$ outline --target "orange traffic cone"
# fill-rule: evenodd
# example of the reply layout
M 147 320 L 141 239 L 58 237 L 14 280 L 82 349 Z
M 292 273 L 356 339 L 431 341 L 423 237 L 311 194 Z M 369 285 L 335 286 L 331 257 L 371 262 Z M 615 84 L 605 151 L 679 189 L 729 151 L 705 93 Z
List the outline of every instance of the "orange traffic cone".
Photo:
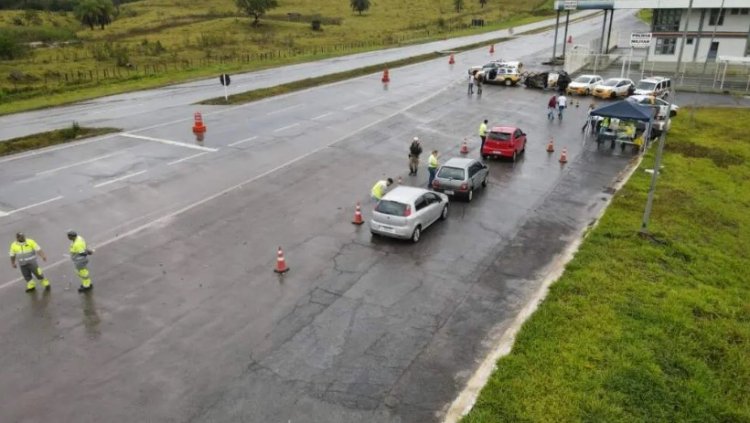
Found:
M 278 248 L 276 269 L 274 269 L 274 272 L 281 274 L 285 273 L 290 270 L 290 269 L 286 264 L 283 252 L 281 247 Z
M 452 53 L 450 56 L 449 60 L 449 64 L 451 65 L 455 64 L 454 54 Z
M 546 150 L 549 153 L 555 152 L 553 139 L 551 136 L 548 144 Z
M 491 46 L 489 52 L 490 54 L 494 54 L 495 50 L 494 48 L 494 44 L 492 45 Z
M 364 222 L 362 216 L 360 204 L 361 203 L 357 202 L 353 220 L 352 223 L 356 225 L 362 225 Z
M 461 154 L 468 154 L 469 151 L 466 139 L 464 139 L 460 151 Z
M 194 125 L 192 129 L 195 134 L 201 134 L 205 133 L 207 128 L 206 127 L 203 123 L 202 115 L 199 111 L 194 114 Z
M 389 74 L 389 70 L 387 68 L 383 70 L 383 75 L 381 79 L 382 83 L 386 83 L 390 82 Z
M 568 42 L 569 44 L 573 42 L 573 40 L 572 35 L 569 35 L 567 40 L 567 44 Z
M 567 149 L 565 148 L 564 147 L 559 160 L 559 161 L 562 165 L 563 164 L 567 163 Z

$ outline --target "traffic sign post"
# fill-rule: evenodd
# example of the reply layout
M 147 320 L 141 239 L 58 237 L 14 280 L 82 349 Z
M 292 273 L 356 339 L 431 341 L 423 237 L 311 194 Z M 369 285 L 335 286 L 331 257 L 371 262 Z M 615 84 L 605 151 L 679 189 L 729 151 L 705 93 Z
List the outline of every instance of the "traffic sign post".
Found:
M 228 101 L 228 86 L 230 85 L 231 81 L 230 75 L 226 74 L 221 74 L 220 77 L 220 82 L 224 87 L 225 97 L 225 101 Z

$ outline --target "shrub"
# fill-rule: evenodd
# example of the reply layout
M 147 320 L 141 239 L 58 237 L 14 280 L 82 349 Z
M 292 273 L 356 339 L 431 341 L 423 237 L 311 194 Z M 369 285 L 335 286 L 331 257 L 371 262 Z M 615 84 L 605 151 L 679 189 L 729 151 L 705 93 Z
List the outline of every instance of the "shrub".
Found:
M 11 32 L 0 30 L 0 59 L 11 60 L 23 57 L 27 53 L 28 49 L 24 44 L 20 43 L 16 37 Z

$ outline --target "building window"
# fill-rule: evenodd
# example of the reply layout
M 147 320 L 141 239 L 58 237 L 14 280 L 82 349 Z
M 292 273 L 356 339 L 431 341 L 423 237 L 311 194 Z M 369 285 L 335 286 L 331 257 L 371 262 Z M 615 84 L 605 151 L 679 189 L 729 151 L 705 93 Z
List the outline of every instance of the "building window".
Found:
M 694 38 L 687 38 L 686 43 L 688 45 L 692 45 L 694 41 Z
M 674 55 L 675 51 L 676 44 L 677 38 L 657 38 L 655 48 L 655 54 L 660 55 Z
M 744 8 L 740 9 L 740 14 L 742 15 L 746 15 L 750 14 L 750 9 L 748 8 Z
M 679 30 L 680 18 L 682 13 L 682 9 L 654 9 L 654 14 L 653 19 L 654 25 L 653 32 L 671 32 Z
M 722 26 L 724 22 L 724 18 L 726 10 L 727 9 L 711 9 L 709 21 L 709 26 Z
M 737 8 L 732 8 L 730 11 L 730 15 L 738 15 L 739 13 L 739 9 Z

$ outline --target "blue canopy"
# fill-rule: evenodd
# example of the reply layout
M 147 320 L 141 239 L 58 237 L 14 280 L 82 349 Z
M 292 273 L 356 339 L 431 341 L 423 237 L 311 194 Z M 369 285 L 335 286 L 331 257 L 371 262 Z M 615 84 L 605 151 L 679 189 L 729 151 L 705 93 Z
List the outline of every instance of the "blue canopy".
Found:
M 629 120 L 650 121 L 655 111 L 655 110 L 648 106 L 642 105 L 626 100 L 611 103 L 596 109 L 591 112 L 591 115 L 596 116 L 611 117 L 623 120 Z

